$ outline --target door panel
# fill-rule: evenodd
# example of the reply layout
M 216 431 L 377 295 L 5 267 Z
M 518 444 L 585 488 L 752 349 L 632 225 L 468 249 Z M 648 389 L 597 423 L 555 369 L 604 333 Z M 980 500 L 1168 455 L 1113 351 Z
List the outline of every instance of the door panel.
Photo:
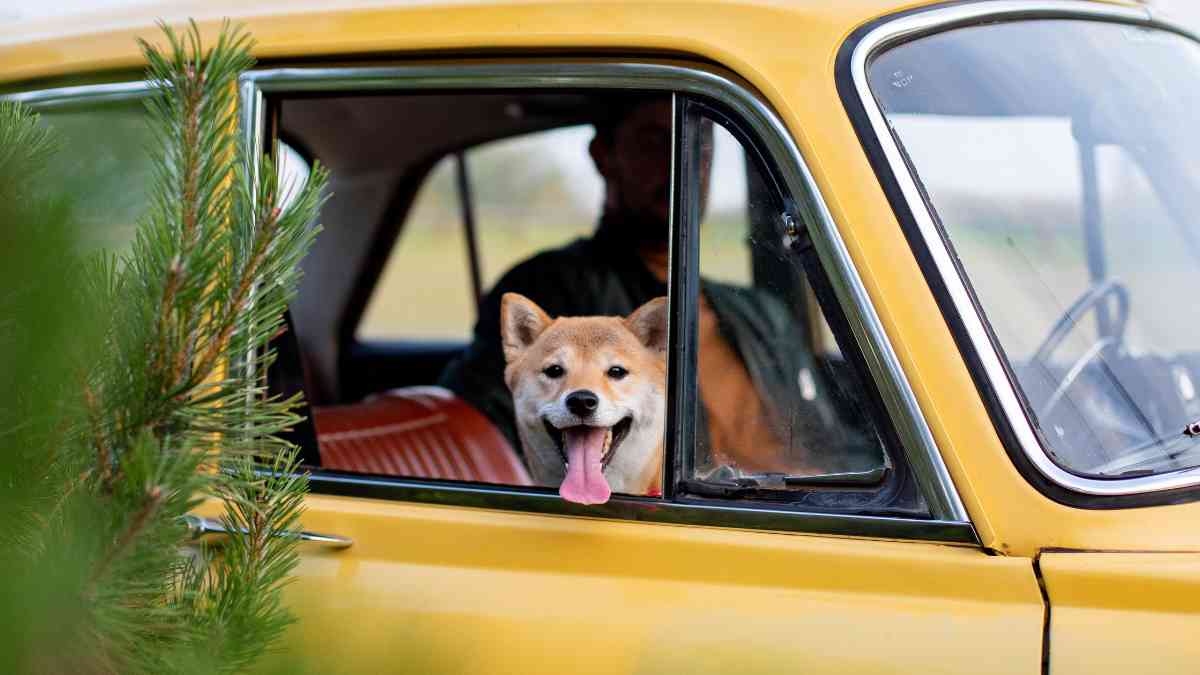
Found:
M 1051 607 L 1050 650 L 1051 672 L 1057 675 L 1076 673 L 1195 673 L 1200 662 L 1200 602 L 1200 554 L 1156 553 L 1084 553 L 1065 552 L 1042 554 L 1040 565 Z
M 969 547 L 782 534 L 541 515 L 315 495 L 308 497 L 304 528 L 353 537 L 355 546 L 341 552 L 306 546 L 290 599 L 302 619 L 291 635 L 317 660 L 318 670 L 440 672 L 603 673 L 723 672 L 1037 673 L 1040 669 L 1042 604 L 1030 560 L 990 556 Z

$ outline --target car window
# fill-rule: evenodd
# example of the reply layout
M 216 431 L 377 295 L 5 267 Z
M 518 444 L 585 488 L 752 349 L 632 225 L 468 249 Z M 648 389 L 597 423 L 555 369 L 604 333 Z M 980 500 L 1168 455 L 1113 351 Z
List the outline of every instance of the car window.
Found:
M 882 484 L 888 463 L 881 438 L 864 406 L 866 395 L 838 350 L 818 347 L 831 337 L 819 305 L 812 301 L 799 255 L 785 242 L 780 222 L 786 205 L 764 178 L 760 165 L 725 125 L 703 116 L 697 118 L 702 149 L 692 180 L 699 182 L 700 214 L 697 422 L 689 488 L 702 494 L 735 494 L 793 500 L 827 480 L 865 487 Z
M 150 132 L 145 123 L 143 99 L 134 99 L 101 102 L 85 101 L 39 109 L 42 122 L 53 128 L 60 144 L 60 151 L 52 156 L 47 175 L 56 177 L 54 188 L 70 196 L 75 221 L 80 224 L 81 244 L 87 249 L 104 249 L 116 252 L 125 250 L 133 240 L 137 221 L 147 206 L 148 198 L 146 191 L 152 168 L 149 152 Z
M 55 183 L 48 187 L 69 196 L 75 222 L 80 226 L 80 242 L 84 249 L 122 253 L 132 244 L 139 220 L 148 208 L 147 186 L 151 183 L 152 164 L 150 150 L 153 140 L 145 120 L 145 101 L 142 96 L 120 100 L 94 101 L 83 98 L 77 101 L 40 108 L 34 103 L 42 124 L 53 128 L 60 150 L 50 156 L 47 175 L 55 177 Z M 284 203 L 289 203 L 307 180 L 310 168 L 306 160 L 286 143 L 280 143 L 278 169 L 285 192 Z
M 1165 31 L 1089 21 L 1027 21 L 965 28 L 925 37 L 884 52 L 871 66 L 870 80 L 890 124 L 922 182 L 923 193 L 954 250 L 1027 408 L 1026 415 L 1040 433 L 1050 468 L 1065 480 L 1134 478 L 1174 472 L 1200 465 L 1200 445 L 1188 430 L 1200 415 L 1195 383 L 1200 377 L 1199 325 L 1187 317 L 1200 276 L 1200 234 L 1194 217 L 1197 183 L 1192 111 L 1198 100 L 1192 81 L 1200 69 L 1200 49 L 1193 41 Z M 1003 78 L 976 78 L 972 64 L 1002 64 Z M 936 71 L 927 65 L 952 53 L 957 70 Z
M 489 142 L 461 153 L 468 170 L 470 203 L 476 223 L 476 247 L 482 291 L 492 288 L 505 271 L 534 254 L 590 233 L 594 228 L 603 185 L 588 160 L 588 145 L 593 133 L 590 126 L 578 125 Z M 467 234 L 463 219 L 463 206 L 457 172 L 458 154 L 441 159 L 423 182 L 357 328 L 359 340 L 446 339 L 464 341 L 469 338 L 476 316 Z

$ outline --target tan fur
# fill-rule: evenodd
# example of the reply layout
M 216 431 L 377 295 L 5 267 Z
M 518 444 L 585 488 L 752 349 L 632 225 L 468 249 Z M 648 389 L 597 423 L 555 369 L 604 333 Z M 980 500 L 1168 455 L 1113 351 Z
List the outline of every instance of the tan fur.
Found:
M 552 319 L 534 303 L 519 294 L 505 293 L 501 307 L 501 332 L 506 360 L 505 381 L 513 395 L 518 427 L 530 472 L 537 483 L 557 488 L 565 474 L 558 448 L 544 428 L 543 419 L 549 419 L 556 428 L 573 423 L 564 403 L 566 396 L 578 390 L 590 390 L 600 398 L 599 421 L 606 427 L 629 415 L 633 420 L 629 433 L 615 451 L 603 474 L 614 491 L 632 494 L 657 493 L 661 488 L 666 381 L 666 298 L 654 299 L 627 317 L 573 317 Z M 566 373 L 555 380 L 542 372 L 550 364 L 562 366 Z M 629 375 L 616 380 L 606 374 L 613 365 L 624 367 Z

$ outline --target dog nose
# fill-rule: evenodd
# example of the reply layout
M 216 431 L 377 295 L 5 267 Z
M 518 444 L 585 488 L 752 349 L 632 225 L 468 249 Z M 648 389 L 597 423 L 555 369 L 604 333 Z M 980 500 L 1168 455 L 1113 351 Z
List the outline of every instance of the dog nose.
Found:
M 594 413 L 598 406 L 599 400 L 597 395 L 591 391 L 587 390 L 579 390 L 568 395 L 566 399 L 566 406 L 575 415 L 585 418 Z

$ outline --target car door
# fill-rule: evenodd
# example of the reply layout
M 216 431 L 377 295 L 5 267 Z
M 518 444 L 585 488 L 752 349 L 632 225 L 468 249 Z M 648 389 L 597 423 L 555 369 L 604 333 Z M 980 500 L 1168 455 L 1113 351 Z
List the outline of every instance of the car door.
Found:
M 290 598 L 300 619 L 290 637 L 324 670 L 445 672 L 951 672 L 1038 672 L 1042 664 L 1043 604 L 1031 559 L 991 555 L 981 549 L 891 350 L 863 293 L 845 293 L 857 279 L 803 159 L 763 102 L 717 69 L 657 63 L 558 62 L 547 60 L 372 68 L 303 68 L 252 73 L 245 80 L 251 119 L 284 105 L 290 92 L 338 91 L 373 96 L 457 92 L 460 110 L 472 107 L 469 97 L 504 90 L 619 92 L 637 86 L 672 97 L 673 207 L 669 411 L 663 496 L 617 496 L 602 506 L 569 505 L 546 487 L 441 479 L 424 470 L 348 472 L 318 466 L 336 432 L 318 433 L 304 527 L 353 539 L 354 546 L 340 550 L 305 544 Z M 717 372 L 703 369 L 703 309 L 758 292 L 737 289 L 739 281 L 767 285 L 794 311 L 778 317 L 815 328 L 802 342 L 816 355 L 798 366 L 769 349 L 747 375 L 756 389 L 774 389 L 814 414 L 828 414 L 832 441 L 805 449 L 841 465 L 803 475 L 744 471 L 723 461 L 710 422 L 729 413 L 705 385 Z M 740 199 L 702 189 L 704 128 L 719 127 L 738 161 L 711 166 L 715 187 L 746 166 Z M 748 213 L 743 224 L 742 277 L 722 266 L 729 256 L 704 215 L 731 200 Z M 469 444 L 453 434 L 421 446 L 431 464 Z M 327 230 L 352 207 L 335 199 L 323 215 Z M 770 371 L 779 362 L 799 370 Z
M 1041 554 L 1039 561 L 1050 605 L 1049 664 L 1054 672 L 1071 673 L 1136 670 L 1152 673 L 1190 672 L 1196 660 L 1197 646 L 1190 636 L 1196 627 L 1197 613 L 1192 601 L 1200 582 L 1200 557 L 1193 553 L 1100 552 L 1062 551 Z

